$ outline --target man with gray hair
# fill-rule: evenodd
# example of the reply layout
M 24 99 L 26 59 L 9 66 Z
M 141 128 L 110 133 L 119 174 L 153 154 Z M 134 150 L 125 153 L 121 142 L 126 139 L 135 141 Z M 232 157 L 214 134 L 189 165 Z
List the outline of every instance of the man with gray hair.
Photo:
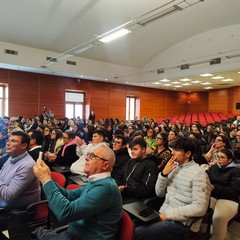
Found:
M 81 188 L 69 191 L 56 185 L 51 178 L 50 171 L 46 164 L 39 159 L 33 168 L 35 174 L 42 184 L 44 192 L 47 198 L 50 207 L 59 221 L 69 224 L 69 226 L 67 230 L 60 233 L 56 233 L 39 227 L 34 233 L 37 240 L 78 240 L 82 239 L 86 240 L 99 239 L 114 239 L 118 228 L 118 223 L 121 217 L 122 205 L 120 192 L 115 182 L 111 177 L 111 171 L 115 162 L 115 157 L 114 153 L 109 147 L 103 146 L 98 146 L 87 154 L 84 170 L 89 177 L 89 183 Z

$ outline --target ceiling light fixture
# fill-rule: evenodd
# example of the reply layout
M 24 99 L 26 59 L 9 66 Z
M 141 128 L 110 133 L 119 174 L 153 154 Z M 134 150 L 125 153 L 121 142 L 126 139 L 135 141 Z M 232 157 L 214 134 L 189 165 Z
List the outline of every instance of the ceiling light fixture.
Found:
M 190 82 L 196 84 L 198 83 L 200 83 L 202 82 L 197 80 L 195 81 Z
M 204 85 L 210 85 L 212 83 L 206 82 L 204 82 L 200 84 Z
M 226 82 L 235 81 L 232 79 L 224 79 L 220 81 Z
M 166 79 L 163 79 L 158 81 L 162 82 L 170 82 L 170 80 Z
M 181 79 L 180 80 L 180 81 L 184 82 L 188 82 L 192 80 L 191 79 L 185 78 Z
M 219 76 L 215 76 L 217 77 L 212 77 L 212 79 L 218 80 L 219 79 L 223 79 L 225 77 Z
M 130 30 L 124 28 L 122 29 L 121 29 L 105 37 L 102 37 L 98 40 L 101 42 L 107 43 L 118 38 L 123 36 L 131 32 Z
M 212 77 L 213 75 L 214 74 L 206 73 L 204 74 L 200 74 L 201 77 Z
M 174 5 L 167 8 L 163 10 L 162 9 L 163 6 L 168 5 L 166 4 L 162 6 L 153 10 L 148 13 L 137 19 L 137 23 L 141 25 L 145 26 L 150 23 L 154 21 L 159 19 L 160 18 L 167 16 L 179 11 L 184 10 L 180 6 Z M 160 12 L 159 10 L 160 8 Z

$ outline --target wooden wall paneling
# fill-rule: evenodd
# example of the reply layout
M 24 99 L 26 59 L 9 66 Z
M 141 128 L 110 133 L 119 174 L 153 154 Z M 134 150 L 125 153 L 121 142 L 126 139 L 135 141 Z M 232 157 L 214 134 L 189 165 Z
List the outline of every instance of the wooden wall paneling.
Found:
M 233 88 L 232 99 L 232 105 L 233 113 L 239 115 L 240 113 L 240 109 L 236 109 L 236 103 L 240 103 L 240 87 L 235 87 Z
M 228 90 L 226 89 L 224 89 L 219 90 L 213 90 L 209 91 L 209 103 L 208 101 L 209 111 L 212 112 L 220 112 L 227 113 L 228 107 Z

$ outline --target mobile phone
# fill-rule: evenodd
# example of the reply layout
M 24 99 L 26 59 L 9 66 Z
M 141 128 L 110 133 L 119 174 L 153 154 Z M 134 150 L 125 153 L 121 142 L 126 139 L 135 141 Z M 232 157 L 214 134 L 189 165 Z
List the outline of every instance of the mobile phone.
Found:
M 139 215 L 145 217 L 147 217 L 151 215 L 154 211 L 152 208 L 147 208 L 139 212 Z

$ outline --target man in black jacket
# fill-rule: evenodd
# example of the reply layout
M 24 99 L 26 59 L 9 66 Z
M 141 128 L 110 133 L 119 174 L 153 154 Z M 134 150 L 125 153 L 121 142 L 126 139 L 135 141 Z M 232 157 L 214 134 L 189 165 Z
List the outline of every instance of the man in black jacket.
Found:
M 129 160 L 130 158 L 128 151 L 127 145 L 127 141 L 125 137 L 124 136 L 119 134 L 115 136 L 113 141 L 112 144 L 113 144 L 112 147 L 115 154 L 115 158 L 116 158 L 115 162 L 111 175 L 114 179 L 118 176 L 121 176 L 124 167 Z
M 146 142 L 140 138 L 136 138 L 131 141 L 130 145 L 132 158 L 127 162 L 121 175 L 116 177 L 115 179 L 117 183 L 122 194 L 123 200 L 125 202 L 131 199 L 142 199 L 154 196 L 155 194 L 155 184 L 157 179 L 158 173 L 157 168 L 153 161 L 151 156 L 146 156 Z

